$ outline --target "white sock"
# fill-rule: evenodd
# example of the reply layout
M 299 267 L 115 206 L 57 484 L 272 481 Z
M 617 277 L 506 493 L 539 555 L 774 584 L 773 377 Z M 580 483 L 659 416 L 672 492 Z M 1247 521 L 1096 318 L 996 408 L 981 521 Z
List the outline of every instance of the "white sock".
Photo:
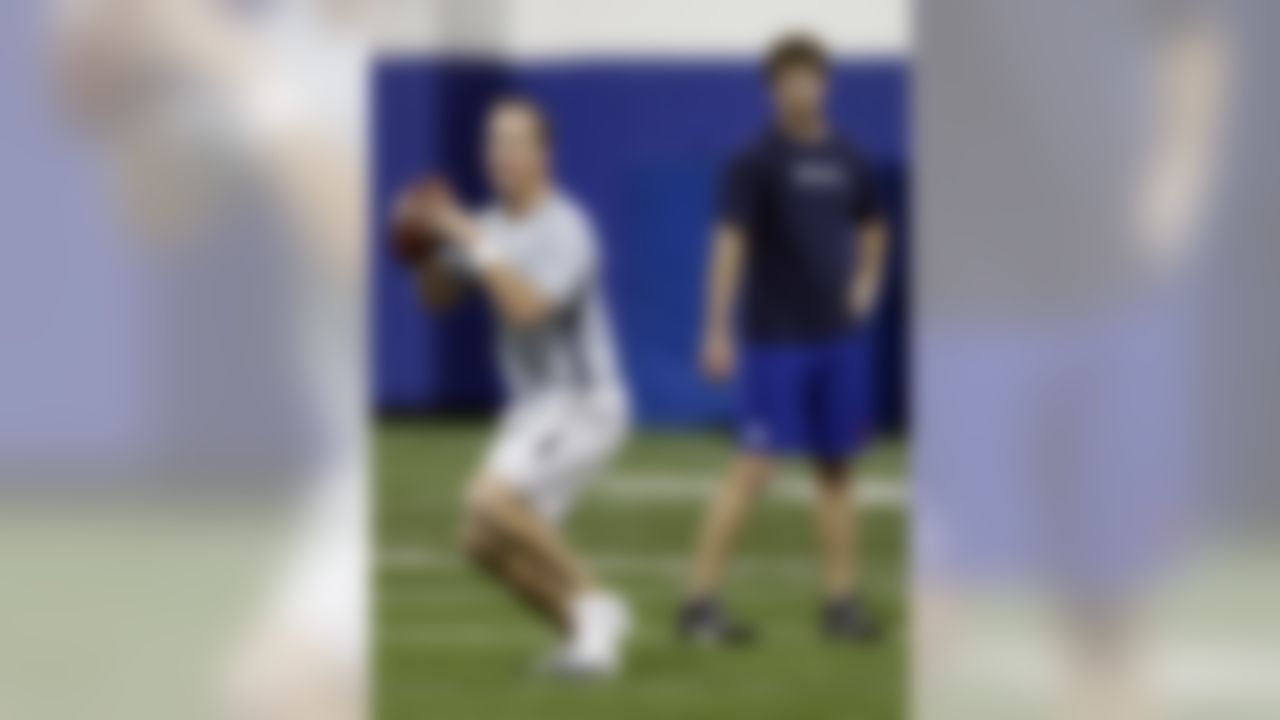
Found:
M 611 666 L 617 663 L 621 643 L 628 630 L 629 621 L 625 606 L 620 599 L 613 594 L 597 590 L 584 593 L 574 600 L 571 610 L 572 632 L 570 642 L 571 652 L 580 660 L 591 663 L 598 663 Z

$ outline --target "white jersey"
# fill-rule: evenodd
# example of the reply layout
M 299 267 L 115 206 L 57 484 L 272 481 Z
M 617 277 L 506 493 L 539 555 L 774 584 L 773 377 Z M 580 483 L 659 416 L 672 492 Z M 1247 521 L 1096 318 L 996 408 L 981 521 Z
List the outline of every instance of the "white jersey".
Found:
M 516 218 L 496 207 L 488 210 L 481 218 L 486 241 L 494 243 L 504 262 L 549 298 L 555 308 L 549 321 L 524 331 L 503 324 L 498 343 L 501 365 L 512 400 L 501 421 L 484 463 L 487 474 L 519 490 L 546 519 L 557 523 L 570 510 L 581 489 L 596 476 L 624 441 L 629 425 L 627 400 L 619 371 L 599 276 L 600 266 L 597 242 L 590 221 L 576 203 L 557 191 L 531 212 Z
M 555 309 L 551 320 L 536 327 L 522 330 L 503 324 L 498 342 L 499 363 L 512 399 L 517 403 L 564 393 L 623 396 L 624 392 L 600 279 L 600 258 L 595 232 L 588 217 L 574 200 L 557 190 L 527 215 L 516 217 L 495 206 L 484 212 L 481 221 L 486 241 L 495 244 L 507 264 L 550 299 Z

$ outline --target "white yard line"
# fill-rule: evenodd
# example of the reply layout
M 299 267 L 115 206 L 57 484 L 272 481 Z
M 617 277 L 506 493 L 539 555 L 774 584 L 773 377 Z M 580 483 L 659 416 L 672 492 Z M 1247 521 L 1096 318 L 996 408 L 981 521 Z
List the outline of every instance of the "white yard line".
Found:
M 636 505 L 641 504 L 667 504 L 701 506 L 717 481 L 715 475 L 687 473 L 628 473 L 614 473 L 591 485 L 583 497 L 595 503 Z M 593 554 L 593 561 L 604 570 L 681 576 L 687 569 L 688 557 L 681 555 Z M 899 510 L 908 505 L 910 486 L 903 482 L 882 477 L 867 476 L 859 479 L 853 501 L 860 507 L 871 510 Z M 405 547 L 381 549 L 379 563 L 383 569 L 432 570 L 446 571 L 460 569 L 461 563 L 451 553 L 434 553 L 426 549 Z M 798 476 L 783 476 L 771 484 L 764 501 L 801 505 L 812 502 L 814 491 L 812 480 Z M 756 559 L 745 557 L 735 561 L 735 568 L 741 567 L 745 572 L 790 572 L 790 568 L 801 568 L 808 573 L 811 556 Z
M 615 473 L 587 488 L 586 497 L 599 501 L 622 500 L 630 502 L 663 503 L 699 503 L 705 500 L 716 484 L 717 478 L 711 475 L 683 473 Z M 909 502 L 909 484 L 883 477 L 867 476 L 859 479 L 852 497 L 858 506 L 868 509 L 901 509 Z M 814 496 L 813 480 L 799 476 L 784 476 L 769 485 L 765 499 L 792 504 L 811 503 Z

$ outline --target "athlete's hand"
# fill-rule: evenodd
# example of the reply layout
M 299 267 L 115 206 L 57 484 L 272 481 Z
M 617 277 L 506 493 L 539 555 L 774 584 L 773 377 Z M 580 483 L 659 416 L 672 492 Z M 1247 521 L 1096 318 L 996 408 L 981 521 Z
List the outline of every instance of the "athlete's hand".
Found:
M 700 355 L 700 363 L 703 374 L 708 379 L 714 382 L 724 382 L 731 378 L 735 371 L 736 365 L 736 354 L 732 334 L 724 330 L 710 330 L 704 335 Z
M 852 283 L 849 294 L 849 311 L 855 322 L 861 324 L 869 321 L 875 312 L 879 301 L 880 289 L 877 283 L 865 278 L 859 278 L 859 281 Z

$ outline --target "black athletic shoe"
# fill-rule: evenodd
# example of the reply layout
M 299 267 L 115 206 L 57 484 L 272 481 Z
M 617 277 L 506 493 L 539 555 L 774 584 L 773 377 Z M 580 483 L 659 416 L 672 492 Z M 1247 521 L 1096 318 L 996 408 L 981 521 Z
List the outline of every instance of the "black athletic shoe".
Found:
M 864 603 L 855 596 L 829 601 L 823 609 L 821 620 L 823 634 L 830 640 L 840 642 L 874 642 L 880 638 L 882 630 L 878 623 L 870 616 Z
M 699 644 L 729 646 L 740 646 L 748 644 L 754 640 L 754 632 L 750 626 L 731 618 L 717 600 L 707 598 L 689 600 L 681 607 L 677 619 L 677 631 L 679 636 L 687 642 Z

